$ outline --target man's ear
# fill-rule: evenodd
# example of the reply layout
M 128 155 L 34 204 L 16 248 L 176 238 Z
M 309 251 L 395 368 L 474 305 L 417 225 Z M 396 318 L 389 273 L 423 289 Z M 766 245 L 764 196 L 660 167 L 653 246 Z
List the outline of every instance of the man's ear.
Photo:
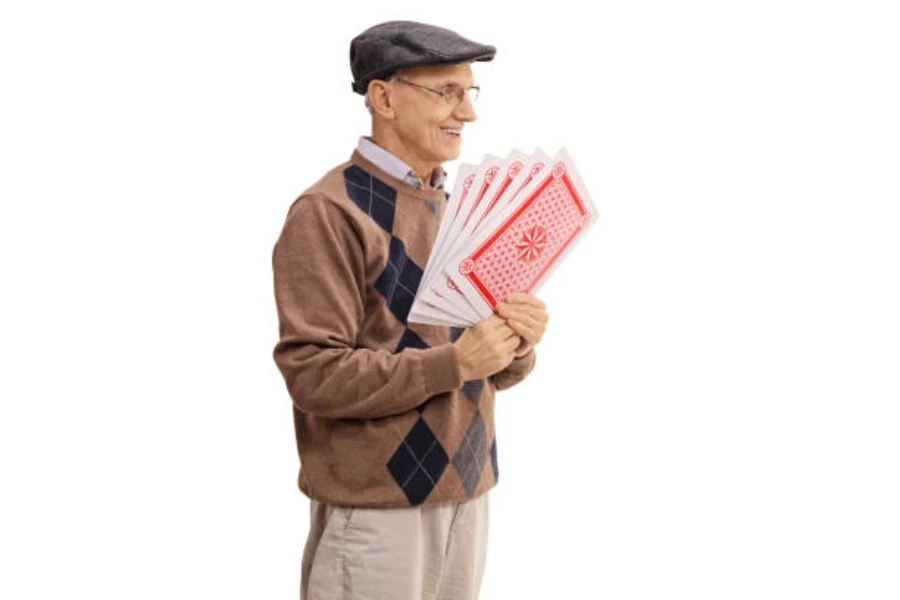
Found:
M 395 114 L 394 111 L 393 101 L 389 84 L 382 80 L 373 80 L 369 82 L 367 90 L 367 95 L 371 109 L 383 118 L 389 119 L 393 119 Z

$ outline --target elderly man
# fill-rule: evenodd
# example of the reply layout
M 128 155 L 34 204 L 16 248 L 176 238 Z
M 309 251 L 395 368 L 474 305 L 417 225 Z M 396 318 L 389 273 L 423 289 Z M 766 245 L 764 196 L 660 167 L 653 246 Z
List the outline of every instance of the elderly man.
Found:
M 494 392 L 520 383 L 535 367 L 535 345 L 541 340 L 548 319 L 544 303 L 528 293 L 511 294 L 493 316 L 466 330 L 407 322 L 407 317 L 446 206 L 444 162 L 458 158 L 465 126 L 476 118 L 473 102 L 477 95 L 470 63 L 493 60 L 496 48 L 472 42 L 446 29 L 403 20 L 376 25 L 354 38 L 349 49 L 354 91 L 364 95 L 373 120 L 371 137 L 362 137 L 349 159 L 329 171 L 292 203 L 272 254 L 280 337 L 273 354 L 291 396 L 300 466 L 298 486 L 310 499 L 310 528 L 301 570 L 301 598 L 477 599 L 484 568 L 488 528 L 488 493 L 498 481 L 497 447 L 494 429 Z

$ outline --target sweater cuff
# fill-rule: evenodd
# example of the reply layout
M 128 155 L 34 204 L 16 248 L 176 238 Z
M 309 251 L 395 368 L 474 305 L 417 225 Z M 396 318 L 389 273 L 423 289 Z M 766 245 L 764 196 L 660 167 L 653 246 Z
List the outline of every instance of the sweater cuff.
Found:
M 425 382 L 429 397 L 438 394 L 454 390 L 460 388 L 463 384 L 455 348 L 453 343 L 447 343 L 424 350 L 422 357 L 422 365 L 424 370 Z
M 516 358 L 504 369 L 492 375 L 490 378 L 497 390 L 507 389 L 519 383 L 533 370 L 536 359 L 536 353 L 534 348 L 533 348 L 522 357 Z
M 507 368 L 511 372 L 519 373 L 530 370 L 535 361 L 535 347 L 533 347 L 524 355 L 514 359 Z

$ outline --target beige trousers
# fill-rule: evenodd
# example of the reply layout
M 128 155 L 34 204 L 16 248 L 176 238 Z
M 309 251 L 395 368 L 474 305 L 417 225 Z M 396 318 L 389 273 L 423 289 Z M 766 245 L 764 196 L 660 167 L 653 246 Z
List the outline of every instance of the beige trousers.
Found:
M 477 600 L 484 571 L 489 523 L 488 492 L 466 502 L 416 507 L 392 508 L 369 508 L 336 506 L 310 500 L 310 530 L 302 561 L 300 600 Z

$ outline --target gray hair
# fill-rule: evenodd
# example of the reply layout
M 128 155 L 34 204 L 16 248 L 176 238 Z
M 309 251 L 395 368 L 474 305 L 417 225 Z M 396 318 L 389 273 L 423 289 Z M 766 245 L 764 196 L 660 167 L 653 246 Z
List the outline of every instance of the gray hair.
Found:
M 399 69 L 401 70 L 396 71 L 383 81 L 390 83 L 395 82 L 403 73 L 403 69 Z M 373 108 L 371 107 L 368 96 L 368 92 L 364 96 L 364 104 L 366 108 L 370 114 L 374 114 Z

